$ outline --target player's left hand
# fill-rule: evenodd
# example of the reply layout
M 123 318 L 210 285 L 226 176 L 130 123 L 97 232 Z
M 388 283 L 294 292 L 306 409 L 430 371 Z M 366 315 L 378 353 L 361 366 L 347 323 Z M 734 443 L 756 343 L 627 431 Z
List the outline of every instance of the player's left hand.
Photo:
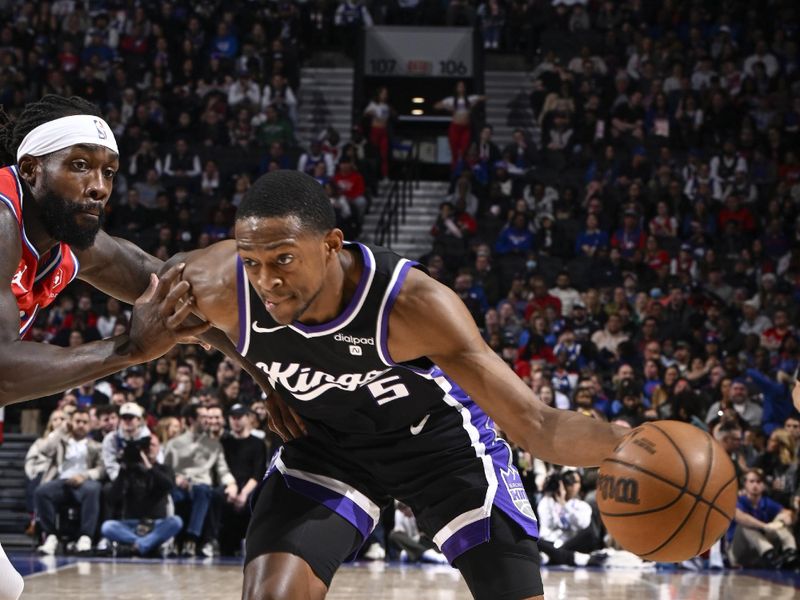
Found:
M 306 426 L 301 418 L 282 398 L 276 391 L 272 391 L 267 397 L 266 401 L 268 414 L 268 427 L 275 433 L 285 442 L 307 436 Z

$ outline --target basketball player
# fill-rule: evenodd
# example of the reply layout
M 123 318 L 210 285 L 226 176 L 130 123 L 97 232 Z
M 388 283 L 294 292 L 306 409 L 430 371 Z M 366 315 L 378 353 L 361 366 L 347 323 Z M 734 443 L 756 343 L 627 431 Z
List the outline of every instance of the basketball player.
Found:
M 15 122 L 0 124 L 0 164 L 9 165 L 0 169 L 0 278 L 11 283 L 8 287 L 0 286 L 0 406 L 58 392 L 160 356 L 180 340 L 206 332 L 208 324 L 183 325 L 192 308 L 187 283 L 177 282 L 183 266 L 175 265 L 159 280 L 155 274 L 163 264 L 132 244 L 107 235 L 100 228 L 120 160 L 113 133 L 93 105 L 77 97 L 67 98 L 51 95 L 27 106 Z M 130 331 L 124 335 L 71 348 L 23 341 L 39 311 L 48 305 L 76 277 L 119 299 L 134 304 Z M 0 547 L 0 600 L 16 600 L 22 591 L 22 581 Z
M 466 308 L 454 293 L 431 278 L 416 264 L 381 248 L 344 242 L 327 196 L 313 178 L 295 171 L 277 171 L 257 179 L 238 208 L 234 239 L 188 254 L 183 278 L 191 283 L 199 314 L 231 337 L 244 357 L 261 369 L 288 404 L 305 420 L 310 436 L 290 441 L 273 459 L 257 496 L 247 538 L 243 598 L 323 598 L 339 565 L 356 551 L 378 521 L 381 506 L 394 497 L 412 508 L 420 527 L 462 573 L 474 597 L 484 599 L 543 598 L 537 547 L 537 523 L 505 441 L 497 437 L 492 420 L 534 455 L 552 463 L 580 466 L 598 465 L 622 438 L 625 430 L 569 411 L 553 409 L 535 400 L 531 391 L 483 341 Z

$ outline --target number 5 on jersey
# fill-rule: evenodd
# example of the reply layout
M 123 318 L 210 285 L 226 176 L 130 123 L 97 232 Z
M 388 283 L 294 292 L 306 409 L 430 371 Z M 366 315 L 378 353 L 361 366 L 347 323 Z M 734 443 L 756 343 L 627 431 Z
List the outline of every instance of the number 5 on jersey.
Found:
M 401 378 L 397 375 L 393 375 L 373 382 L 367 385 L 367 387 L 379 406 L 387 403 L 393 400 L 409 396 L 409 392 L 406 386 L 401 383 L 393 383 Z

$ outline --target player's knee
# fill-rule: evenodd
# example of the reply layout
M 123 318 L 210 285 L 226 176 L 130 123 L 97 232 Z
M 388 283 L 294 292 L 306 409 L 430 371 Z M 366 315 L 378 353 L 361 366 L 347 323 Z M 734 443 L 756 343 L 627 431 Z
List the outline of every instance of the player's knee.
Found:
M 245 568 L 242 600 L 293 600 L 299 598 L 306 598 L 310 600 L 324 600 L 327 592 L 327 588 L 324 583 L 310 573 L 310 569 L 296 557 L 285 555 L 274 556 L 264 555 L 253 559 Z

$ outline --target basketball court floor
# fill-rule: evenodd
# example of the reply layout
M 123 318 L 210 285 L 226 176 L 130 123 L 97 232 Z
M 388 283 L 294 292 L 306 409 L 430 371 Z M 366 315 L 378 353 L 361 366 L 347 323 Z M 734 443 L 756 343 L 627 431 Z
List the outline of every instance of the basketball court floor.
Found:
M 22 600 L 172 600 L 184 598 L 194 600 L 239 600 L 242 580 L 242 563 L 207 559 L 158 561 L 109 559 L 40 558 L 35 556 L 13 556 L 12 561 L 26 577 Z M 787 600 L 800 598 L 800 575 L 761 571 L 745 572 L 723 571 L 702 572 L 610 569 L 606 570 L 543 568 L 546 600 L 703 600 L 754 599 Z M 337 573 L 328 596 L 328 600 L 469 600 L 471 596 L 457 571 L 447 566 L 416 566 L 400 564 L 364 563 L 345 566 Z

